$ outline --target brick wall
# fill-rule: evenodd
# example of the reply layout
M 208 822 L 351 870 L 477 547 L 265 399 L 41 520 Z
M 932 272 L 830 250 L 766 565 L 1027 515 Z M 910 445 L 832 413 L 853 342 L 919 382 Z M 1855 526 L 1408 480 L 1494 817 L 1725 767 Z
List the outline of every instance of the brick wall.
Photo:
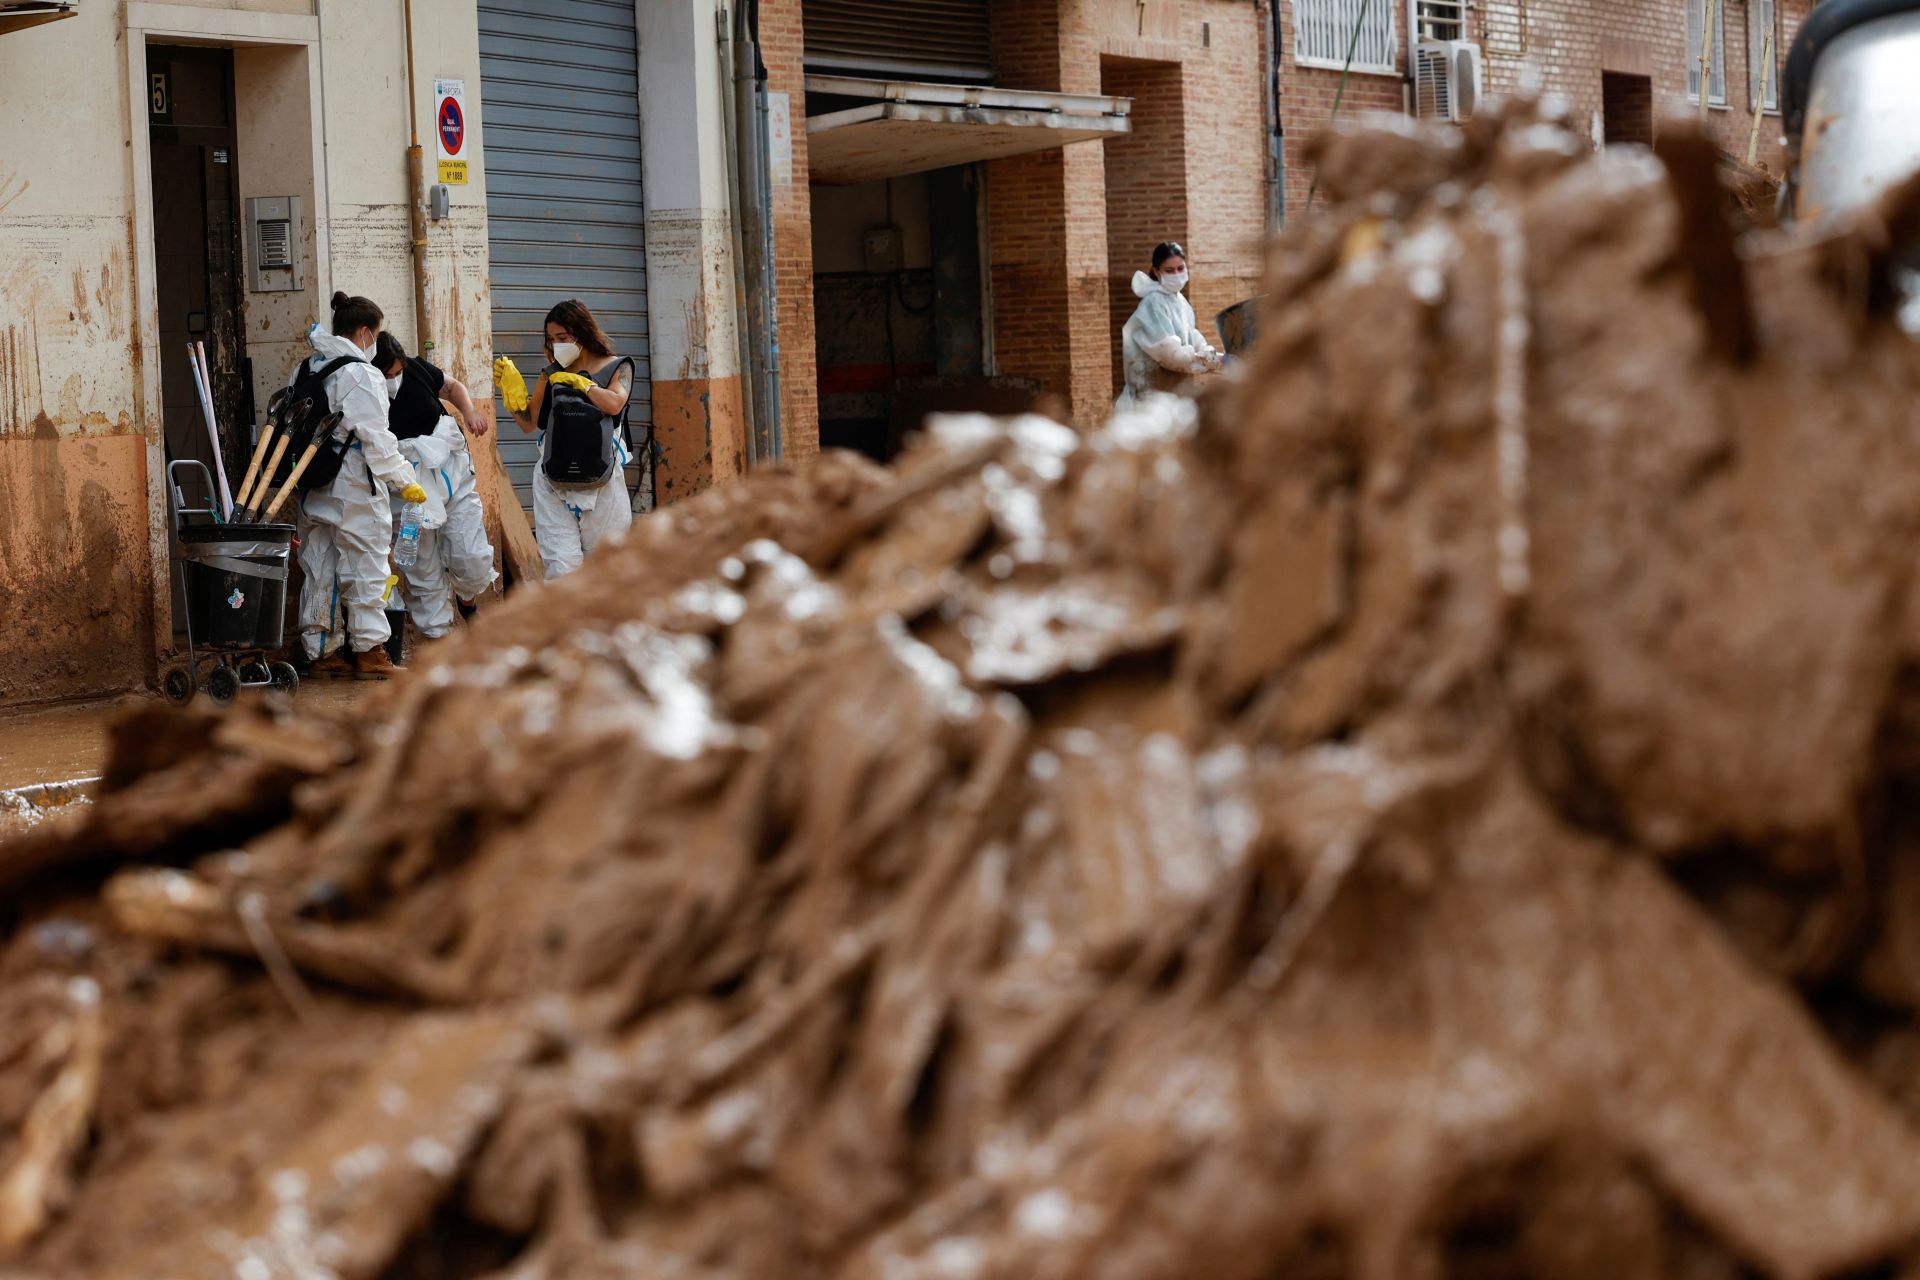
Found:
M 1102 62 L 1102 93 L 1133 98 L 1132 132 L 1104 143 L 1109 270 L 1108 289 L 1113 381 L 1109 394 L 1117 394 L 1124 377 L 1120 362 L 1120 330 L 1138 304 L 1131 285 L 1134 272 L 1150 265 L 1151 248 L 1163 240 L 1174 240 L 1185 246 L 1189 240 L 1189 168 L 1187 160 L 1187 126 L 1180 63 L 1104 58 Z
M 1314 177 L 1312 168 L 1301 158 L 1305 142 L 1331 121 L 1337 100 L 1341 118 L 1374 110 L 1400 114 L 1406 113 L 1407 22 L 1406 0 L 1375 0 L 1393 6 L 1396 71 L 1390 74 L 1371 70 L 1353 70 L 1346 78 L 1344 95 L 1340 87 L 1342 76 L 1340 69 L 1301 65 L 1296 55 L 1296 0 L 1279 0 L 1281 62 L 1279 105 L 1285 140 L 1285 205 L 1288 218 L 1298 217 L 1307 208 Z
M 769 68 L 769 91 L 788 93 L 792 118 L 793 176 L 790 184 L 776 187 L 773 194 L 776 305 L 781 352 L 781 399 L 785 455 L 790 459 L 805 458 L 819 452 L 819 422 L 816 365 L 811 203 L 808 182 L 801 0 L 761 0 L 760 16 L 763 59 Z
M 1126 143 L 1086 143 L 984 165 L 993 340 L 997 372 L 1036 379 L 1077 423 L 1104 417 L 1116 387 L 1114 278 L 1129 278 L 1160 238 L 1185 237 L 1193 275 L 1192 298 L 1206 334 L 1217 311 L 1258 291 L 1263 260 L 1266 196 L 1261 45 L 1265 0 L 991 0 L 996 78 L 999 87 L 1082 93 L 1103 93 L 1103 67 L 1152 65 L 1158 74 L 1130 80 L 1141 100 L 1142 121 L 1184 157 L 1119 201 L 1109 202 L 1109 165 L 1124 165 Z M 795 180 L 776 196 L 776 247 L 789 454 L 799 454 L 818 442 L 810 212 L 806 185 L 801 0 L 762 0 L 762 32 L 775 89 L 792 93 L 795 115 Z
M 1652 81 L 1655 138 L 1673 111 L 1697 117 L 1698 106 L 1684 99 L 1689 66 L 1696 64 L 1700 49 L 1687 47 L 1684 0 L 1613 0 L 1605 6 L 1579 0 L 1488 0 L 1478 11 L 1490 91 L 1509 92 L 1518 84 L 1528 62 L 1538 65 L 1543 88 L 1567 98 L 1575 125 L 1591 137 L 1604 114 L 1603 71 L 1648 76 Z M 1727 105 L 1708 110 L 1708 130 L 1725 152 L 1744 160 L 1753 119 L 1749 80 L 1748 26 L 1760 10 L 1756 0 L 1715 0 L 1724 15 Z M 1776 72 L 1810 6 L 1810 0 L 1777 0 L 1781 29 L 1776 42 Z M 1783 171 L 1780 117 L 1771 113 L 1762 121 L 1758 159 L 1776 173 Z

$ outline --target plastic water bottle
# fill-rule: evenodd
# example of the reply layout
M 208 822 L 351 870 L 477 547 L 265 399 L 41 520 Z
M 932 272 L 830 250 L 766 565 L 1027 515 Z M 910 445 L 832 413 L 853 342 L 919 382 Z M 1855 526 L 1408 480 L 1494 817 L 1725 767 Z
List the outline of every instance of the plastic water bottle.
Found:
M 418 502 L 408 502 L 402 507 L 398 534 L 394 546 L 392 558 L 394 564 L 400 568 L 410 567 L 416 563 L 418 558 L 421 525 L 424 515 L 424 505 Z

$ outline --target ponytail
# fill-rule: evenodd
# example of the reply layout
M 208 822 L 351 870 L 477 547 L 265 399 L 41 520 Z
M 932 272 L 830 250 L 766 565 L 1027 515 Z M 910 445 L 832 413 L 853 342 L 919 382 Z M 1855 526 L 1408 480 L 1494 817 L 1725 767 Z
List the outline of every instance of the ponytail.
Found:
M 333 311 L 331 330 L 337 336 L 348 336 L 363 328 L 379 330 L 384 320 L 384 315 L 378 305 L 366 297 L 349 295 L 343 292 L 336 292 L 331 299 Z

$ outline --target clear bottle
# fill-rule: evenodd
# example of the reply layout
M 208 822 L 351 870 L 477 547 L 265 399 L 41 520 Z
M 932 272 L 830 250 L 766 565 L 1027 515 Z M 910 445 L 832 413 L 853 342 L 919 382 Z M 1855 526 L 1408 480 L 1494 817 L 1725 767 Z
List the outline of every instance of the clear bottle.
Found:
M 421 524 L 424 517 L 424 504 L 417 502 L 406 502 L 402 509 L 392 555 L 393 565 L 403 568 L 410 567 L 416 563 L 418 558 Z

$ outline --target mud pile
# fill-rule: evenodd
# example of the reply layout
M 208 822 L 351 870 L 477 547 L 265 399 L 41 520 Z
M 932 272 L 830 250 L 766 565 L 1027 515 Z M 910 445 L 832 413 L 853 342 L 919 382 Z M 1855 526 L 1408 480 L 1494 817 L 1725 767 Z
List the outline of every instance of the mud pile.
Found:
M 11 913 L 0 958 L 0 1241 L 22 1277 L 1111 1277 L 1819 1277 L 1919 1258 L 1920 830 L 1914 819 L 1920 358 L 1885 312 L 1884 218 L 1812 245 L 1732 241 L 1710 147 L 1592 155 L 1566 130 L 1519 108 L 1452 133 L 1357 125 L 1321 145 L 1328 210 L 1282 245 L 1255 363 L 1222 393 L 1122 417 L 1084 438 L 1045 420 L 950 419 L 892 473 L 840 458 L 713 492 L 651 520 L 577 576 L 510 602 L 346 719 L 154 717 L 125 726 L 97 807 L 0 848 Z

